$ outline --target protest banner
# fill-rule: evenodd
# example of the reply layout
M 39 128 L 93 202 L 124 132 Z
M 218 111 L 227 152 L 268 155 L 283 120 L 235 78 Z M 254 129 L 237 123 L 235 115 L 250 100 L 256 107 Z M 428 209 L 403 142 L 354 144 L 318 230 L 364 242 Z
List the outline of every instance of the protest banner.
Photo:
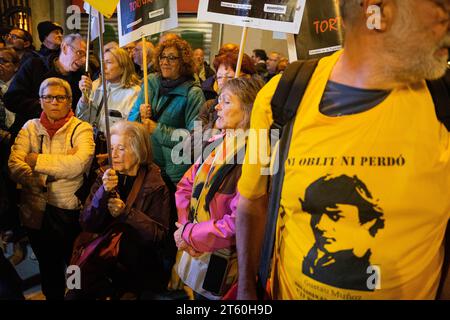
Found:
M 219 0 L 200 0 L 198 15 L 199 20 L 259 29 L 297 34 L 299 31 L 306 0 L 227 0 L 223 1 Z
M 305 59 L 320 58 L 341 49 L 343 41 L 343 32 L 342 19 L 339 14 L 338 5 L 338 0 L 321 0 L 320 5 L 315 1 L 307 1 L 299 34 L 295 36 L 295 44 L 298 59 Z
M 121 0 L 117 8 L 119 32 L 119 45 L 122 47 L 131 42 L 139 40 L 143 37 L 175 28 L 178 26 L 177 9 L 177 0 Z

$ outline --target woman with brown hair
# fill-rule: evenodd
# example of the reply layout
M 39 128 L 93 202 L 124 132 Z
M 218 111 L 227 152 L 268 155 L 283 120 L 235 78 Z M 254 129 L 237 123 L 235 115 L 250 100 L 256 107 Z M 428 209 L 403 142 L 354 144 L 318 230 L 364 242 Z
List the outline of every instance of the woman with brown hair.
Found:
M 204 96 L 198 84 L 194 79 L 194 66 L 192 50 L 186 40 L 176 39 L 167 40 L 158 45 L 154 54 L 156 73 L 148 76 L 148 89 L 149 105 L 144 105 L 144 93 L 142 89 L 130 113 L 128 120 L 142 122 L 147 128 L 151 136 L 152 146 L 155 163 L 161 168 L 163 176 L 174 193 L 175 186 L 189 167 L 189 164 L 175 164 L 172 158 L 172 149 L 180 142 L 171 140 L 173 132 L 178 129 L 192 130 L 200 108 L 204 102 Z

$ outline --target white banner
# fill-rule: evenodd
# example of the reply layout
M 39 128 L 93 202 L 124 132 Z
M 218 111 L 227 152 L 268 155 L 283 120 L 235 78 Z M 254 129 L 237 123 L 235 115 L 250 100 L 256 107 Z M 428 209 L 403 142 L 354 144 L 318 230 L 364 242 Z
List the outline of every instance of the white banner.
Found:
M 199 4 L 198 17 L 200 21 L 212 22 L 266 30 L 298 34 L 299 32 L 306 0 L 212 0 L 200 0 Z
M 119 42 L 120 47 L 122 47 L 133 41 L 140 40 L 144 36 L 148 36 L 157 33 L 163 32 L 178 27 L 177 6 L 177 0 L 120 0 L 117 9 L 118 20 Z
M 90 29 L 91 27 L 90 41 L 94 40 L 98 37 L 100 32 L 98 26 L 99 13 L 98 12 L 94 7 L 92 7 L 91 16 L 91 22 Z M 90 4 L 86 2 L 85 2 L 83 7 L 87 14 L 89 14 Z M 103 33 L 105 29 L 104 24 L 104 19 L 103 22 Z

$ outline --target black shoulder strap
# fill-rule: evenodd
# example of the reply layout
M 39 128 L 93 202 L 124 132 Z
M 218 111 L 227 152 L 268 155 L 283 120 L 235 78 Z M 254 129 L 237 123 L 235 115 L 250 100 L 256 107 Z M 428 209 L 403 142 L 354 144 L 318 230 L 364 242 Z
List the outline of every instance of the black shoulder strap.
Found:
M 175 97 L 175 95 L 171 94 L 169 94 L 165 102 L 164 103 L 156 113 L 157 114 L 154 114 L 152 113 L 151 119 L 156 122 L 158 121 L 158 120 L 170 104 Z
M 219 169 L 213 182 L 205 198 L 205 207 L 208 208 L 208 212 L 209 210 L 209 205 L 214 196 L 219 189 L 227 175 L 238 165 L 235 163 L 233 164 L 226 164 Z
M 73 139 L 76 129 L 82 124 L 81 120 L 75 127 L 73 131 L 72 132 L 70 140 L 71 148 L 73 148 Z
M 271 127 L 271 135 L 277 130 L 276 136 L 281 137 L 277 154 L 275 155 L 278 166 L 278 170 L 272 178 L 271 185 L 272 189 L 270 193 L 269 200 L 267 219 L 258 273 L 258 295 L 261 300 L 264 296 L 267 282 L 269 276 L 273 252 L 275 237 L 277 219 L 280 205 L 281 194 L 284 177 L 284 163 L 287 158 L 294 120 L 301 101 L 311 78 L 317 66 L 318 60 L 308 60 L 306 61 L 298 61 L 290 64 L 283 74 L 271 102 L 272 111 L 274 122 Z
M 446 127 L 450 133 L 450 71 L 448 71 L 444 77 L 440 79 L 433 81 L 428 81 L 427 84 L 430 92 L 433 98 L 434 103 L 437 117 Z
M 317 65 L 318 61 L 316 58 L 315 60 L 297 61 L 290 64 L 284 72 L 281 78 L 271 102 L 272 114 L 274 122 L 273 127 L 280 129 L 287 124 L 287 122 L 293 118 L 296 114 L 304 93 L 311 77 Z

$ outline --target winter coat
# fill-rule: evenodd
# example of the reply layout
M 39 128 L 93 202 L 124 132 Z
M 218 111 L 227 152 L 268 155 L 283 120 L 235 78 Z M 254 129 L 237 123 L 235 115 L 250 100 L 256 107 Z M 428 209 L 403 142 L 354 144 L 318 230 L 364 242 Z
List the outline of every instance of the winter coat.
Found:
M 156 165 L 152 164 L 147 168 L 141 167 L 134 183 L 135 185 L 140 175 L 144 175 L 142 187 L 141 187 L 128 215 L 124 215 L 114 218 L 110 213 L 107 207 L 109 197 L 109 193 L 104 190 L 102 179 L 103 173 L 100 174 L 91 189 L 91 193 L 86 202 L 80 218 L 80 223 L 84 231 L 95 233 L 104 233 L 108 226 L 113 223 L 122 222 L 127 224 L 134 228 L 138 233 L 143 244 L 155 244 L 162 243 L 168 235 L 170 211 L 170 198 L 168 190 L 164 182 L 161 177 L 160 170 Z M 126 204 L 126 199 L 121 200 Z
M 120 112 L 122 116 L 121 118 L 110 116 L 110 125 L 112 125 L 119 120 L 128 118 L 128 115 L 141 90 L 140 86 L 136 85 L 129 88 L 125 88 L 120 84 L 115 84 L 107 83 L 108 110 L 111 111 L 115 110 Z M 97 119 L 96 116 L 101 103 L 103 100 L 103 86 L 100 84 L 102 79 L 98 79 L 93 82 L 91 94 L 90 98 L 91 102 L 91 107 L 81 99 L 78 102 L 76 112 L 77 117 L 92 124 L 96 122 L 100 131 L 105 132 L 104 109 L 101 110 Z
M 160 76 L 156 74 L 152 74 L 148 76 L 149 96 L 149 102 L 154 116 L 160 108 L 164 106 L 168 99 L 171 99 L 170 103 L 165 110 L 157 120 L 158 124 L 156 129 L 151 137 L 154 162 L 161 168 L 163 174 L 169 177 L 174 184 L 178 182 L 191 165 L 189 164 L 175 164 L 172 160 L 172 149 L 176 146 L 182 146 L 180 140 L 172 141 L 172 134 L 178 129 L 186 129 L 190 132 L 194 127 L 194 122 L 197 118 L 199 110 L 205 101 L 203 94 L 196 81 L 187 81 L 171 90 L 167 95 L 160 96 Z M 133 121 L 140 121 L 139 106 L 144 103 L 144 90 L 142 85 L 142 89 L 129 115 L 128 120 Z M 181 135 L 174 135 L 175 139 Z
M 22 223 L 29 228 L 40 229 L 45 208 L 47 203 L 59 208 L 73 210 L 81 208 L 80 202 L 74 193 L 79 189 L 83 182 L 83 175 L 88 169 L 94 155 L 93 129 L 89 124 L 73 117 L 64 126 L 59 129 L 51 139 L 46 130 L 39 119 L 33 119 L 27 122 L 19 133 L 11 150 L 11 154 L 8 162 L 11 178 L 22 186 L 20 208 Z M 25 161 L 25 157 L 31 153 L 39 153 L 34 171 Z
M 239 196 L 237 189 L 237 183 L 241 174 L 241 165 L 237 165 L 225 178 L 218 190 L 214 195 L 209 205 L 210 220 L 199 223 L 189 223 L 189 208 L 192 195 L 195 177 L 200 167 L 200 163 L 196 162 L 183 177 L 178 184 L 175 196 L 178 215 L 178 222 L 182 224 L 187 224 L 184 229 L 182 235 L 183 240 L 197 251 L 202 252 L 212 252 L 220 249 L 229 248 L 235 245 L 236 223 L 236 213 Z

